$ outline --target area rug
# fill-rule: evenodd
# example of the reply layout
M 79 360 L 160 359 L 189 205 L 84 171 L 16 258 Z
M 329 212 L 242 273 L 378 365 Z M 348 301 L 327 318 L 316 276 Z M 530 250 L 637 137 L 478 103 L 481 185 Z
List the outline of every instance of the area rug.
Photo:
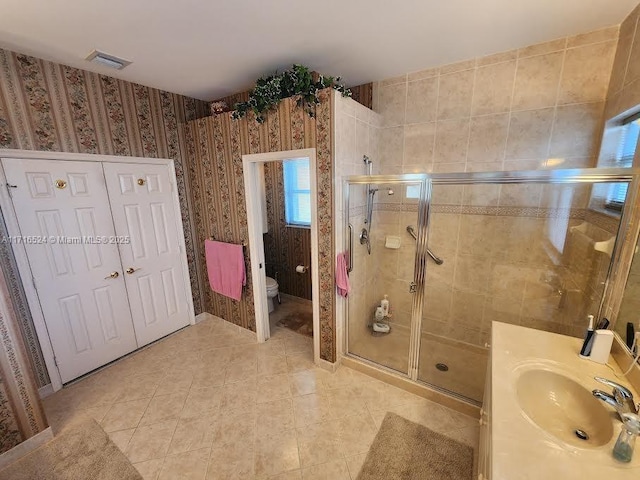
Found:
M 371 446 L 357 480 L 472 480 L 473 470 L 473 449 L 447 437 L 392 413 L 387 413 L 378 433 Z
M 0 471 L 0 480 L 142 480 L 141 476 L 126 457 L 110 439 L 100 426 L 93 419 L 79 421 L 65 429 L 59 436 Z
M 284 327 L 306 336 L 313 337 L 313 316 L 312 312 L 295 312 L 286 316 L 277 322 L 277 326 Z

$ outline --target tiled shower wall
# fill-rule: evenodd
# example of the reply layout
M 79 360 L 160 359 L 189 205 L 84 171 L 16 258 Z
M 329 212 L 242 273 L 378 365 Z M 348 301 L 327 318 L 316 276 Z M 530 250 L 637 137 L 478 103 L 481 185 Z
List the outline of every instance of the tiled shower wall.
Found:
M 504 171 L 595 166 L 603 122 L 604 105 L 616 48 L 618 27 L 611 28 L 401 76 L 374 83 L 374 109 L 383 115 L 379 154 L 383 173 Z M 572 210 L 553 202 L 554 188 L 537 185 L 508 185 L 500 186 L 435 187 L 429 242 L 434 252 L 446 260 L 441 267 L 428 261 L 423 330 L 479 346 L 488 340 L 490 320 L 503 320 L 575 335 L 584 328 L 583 312 L 593 310 L 588 299 L 594 294 L 584 281 L 576 287 L 577 278 L 599 279 L 605 260 L 595 259 L 595 265 L 582 263 L 579 272 L 572 272 L 567 259 L 577 260 L 574 254 L 582 240 L 576 235 L 567 235 L 562 259 L 554 259 L 566 268 L 560 268 L 543 248 L 550 228 L 549 215 L 557 207 L 564 207 L 562 214 L 574 226 L 584 221 L 590 191 L 573 191 Z M 570 318 L 558 318 L 559 291 L 572 290 L 562 305 Z M 591 226 L 589 232 L 599 239 L 606 234 Z M 572 301 L 581 308 L 568 308 Z
M 374 84 L 373 109 L 384 116 L 380 142 L 380 159 L 386 173 L 407 173 L 426 170 L 438 172 L 515 170 L 593 166 L 599 143 L 603 109 L 616 48 L 618 26 L 607 29 L 457 63 L 380 81 Z
M 373 161 L 372 170 L 374 174 L 381 173 L 379 154 L 379 129 L 382 120 L 381 116 L 352 99 L 335 94 L 334 121 L 335 139 L 334 174 L 334 196 L 335 236 L 336 252 L 343 250 L 348 232 L 344 228 L 345 217 L 343 192 L 344 188 L 344 178 L 353 175 L 363 175 L 367 172 L 363 159 L 364 154 Z M 348 304 L 350 308 L 356 308 L 348 313 L 353 318 L 365 319 L 369 316 L 365 306 L 369 304 L 367 297 L 371 291 L 371 285 L 374 279 L 372 257 L 366 254 L 365 248 L 359 244 L 358 235 L 363 226 L 366 202 L 363 185 L 351 188 L 350 205 L 350 221 L 353 227 L 353 270 L 350 275 L 351 292 Z M 347 303 L 343 297 L 337 296 L 336 309 L 337 344 L 340 349 L 344 344 L 344 325 L 346 314 Z M 355 335 L 366 332 L 367 321 L 357 323 L 362 331 L 350 330 L 350 339 Z

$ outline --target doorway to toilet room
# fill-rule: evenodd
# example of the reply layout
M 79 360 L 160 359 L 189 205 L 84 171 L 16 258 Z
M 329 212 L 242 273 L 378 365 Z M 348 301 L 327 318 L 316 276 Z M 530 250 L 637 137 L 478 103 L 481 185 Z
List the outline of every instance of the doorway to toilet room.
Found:
M 319 337 L 314 334 L 318 331 L 319 319 L 318 293 L 317 216 L 315 161 L 315 149 L 302 150 L 243 156 L 247 198 L 252 276 L 258 340 L 264 341 L 272 337 L 283 340 L 285 346 L 293 346 L 298 353 L 307 353 L 316 363 L 319 359 Z

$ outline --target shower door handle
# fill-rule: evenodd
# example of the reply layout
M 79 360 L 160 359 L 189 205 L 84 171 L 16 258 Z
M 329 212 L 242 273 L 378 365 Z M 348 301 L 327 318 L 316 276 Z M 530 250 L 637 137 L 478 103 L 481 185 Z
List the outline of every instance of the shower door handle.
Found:
M 409 293 L 416 293 L 417 289 L 417 284 L 415 282 L 411 282 L 409 286 Z
M 351 224 L 349 222 L 348 226 L 349 234 L 349 259 L 348 257 L 349 264 L 347 269 L 347 273 L 351 273 L 353 269 L 353 228 Z

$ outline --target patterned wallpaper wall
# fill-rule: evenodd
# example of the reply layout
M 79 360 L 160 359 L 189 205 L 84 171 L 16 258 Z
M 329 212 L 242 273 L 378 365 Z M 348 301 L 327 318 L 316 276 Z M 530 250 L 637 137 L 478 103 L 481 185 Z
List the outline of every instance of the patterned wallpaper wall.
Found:
M 186 179 L 183 172 L 185 149 L 183 126 L 187 121 L 207 114 L 208 106 L 205 102 L 100 75 L 0 49 L 0 148 L 86 153 L 129 156 L 172 158 L 175 163 L 195 309 L 197 314 L 203 311 L 198 278 L 195 272 L 195 259 Z M 40 387 L 49 383 L 32 322 L 10 247 L 0 245 L 0 263 L 12 294 L 12 299 L 20 320 L 20 326 Z M 6 234 L 4 221 L 0 219 L 0 234 Z
M 311 300 L 312 295 L 311 269 L 303 274 L 295 272 L 296 265 L 311 266 L 311 233 L 309 229 L 287 227 L 285 216 L 283 167 L 282 162 L 270 162 L 265 165 L 266 205 L 269 230 L 264 236 L 264 242 L 266 269 L 266 274 L 275 279 L 276 272 L 280 292 Z
M 276 112 L 270 113 L 264 125 L 250 119 L 232 120 L 228 113 L 189 122 L 187 129 L 190 190 L 199 260 L 196 264 L 200 278 L 205 286 L 203 296 L 204 310 L 255 332 L 255 317 L 251 281 L 247 286 L 240 301 L 236 302 L 212 292 L 208 286 L 203 248 L 204 239 L 212 236 L 217 240 L 238 243 L 247 240 L 247 219 L 241 155 L 315 147 L 317 151 L 319 227 L 320 325 L 320 358 L 333 362 L 335 358 L 335 320 L 334 255 L 332 213 L 333 179 L 332 156 L 332 92 L 325 91 L 316 110 L 316 118 L 311 118 L 290 99 L 283 101 Z M 250 278 L 250 266 L 246 248 L 247 277 Z
M 32 369 L 24 343 L 19 332 L 19 320 L 13 308 L 8 287 L 4 277 L 0 275 L 0 453 L 7 451 L 21 442 L 46 429 L 48 425 L 41 404 Z

